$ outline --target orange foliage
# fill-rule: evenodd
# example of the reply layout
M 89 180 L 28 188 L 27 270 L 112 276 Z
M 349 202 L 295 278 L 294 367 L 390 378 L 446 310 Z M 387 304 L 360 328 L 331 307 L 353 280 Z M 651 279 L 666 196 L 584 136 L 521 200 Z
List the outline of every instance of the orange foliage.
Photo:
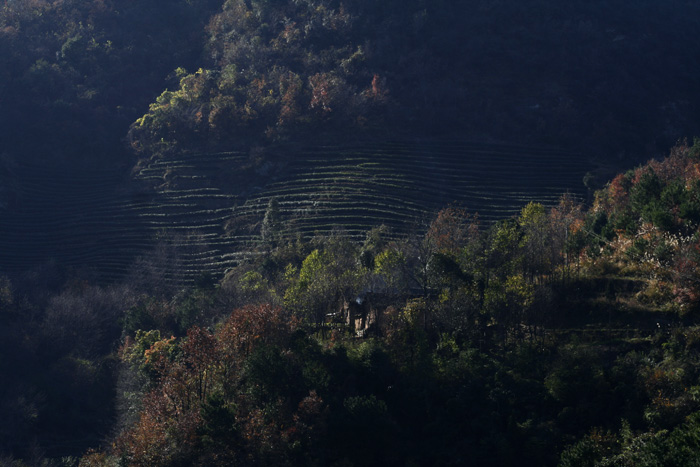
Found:
M 332 111 L 333 97 L 334 79 L 330 73 L 317 73 L 309 78 L 309 82 L 312 94 L 310 105 L 311 108 L 320 108 L 324 113 L 328 113 Z
M 441 210 L 431 224 L 426 235 L 426 240 L 432 244 L 439 251 L 445 253 L 454 253 L 458 251 L 469 238 L 478 233 L 478 220 L 476 216 L 471 216 L 463 209 L 454 207 L 450 207 Z
M 78 467 L 96 467 L 109 466 L 108 457 L 106 453 L 100 452 L 91 449 L 86 452 L 80 460 Z
M 143 406 L 139 420 L 129 431 L 121 435 L 114 444 L 116 453 L 127 458 L 131 466 L 151 466 L 166 465 L 172 456 L 172 441 L 169 435 L 169 428 L 173 421 L 172 414 L 166 399 L 155 390 L 144 397 Z
M 561 197 L 558 205 L 552 208 L 549 213 L 550 222 L 557 225 L 562 224 L 569 226 L 570 232 L 575 233 L 583 227 L 584 221 L 584 215 L 582 205 L 570 196 L 565 195 Z
M 179 345 L 174 337 L 157 341 L 145 352 L 146 362 L 156 369 L 159 375 L 155 388 L 144 398 L 139 420 L 134 426 L 122 434 L 115 444 L 115 453 L 127 457 L 130 465 L 143 466 L 166 465 L 175 459 L 180 459 L 189 449 L 193 449 L 197 439 L 197 431 L 202 425 L 200 407 L 212 390 L 230 384 L 235 380 L 244 361 L 253 351 L 256 346 L 265 343 L 282 343 L 297 326 L 296 322 L 280 308 L 269 305 L 251 305 L 234 311 L 215 333 L 196 326 L 190 328 L 180 347 L 181 352 L 174 357 L 171 351 Z M 279 437 L 279 427 L 266 421 L 262 413 L 254 409 L 243 417 L 244 432 L 257 442 L 267 443 L 272 447 L 274 436 Z M 316 412 L 313 408 L 315 399 L 313 393 L 300 404 L 299 423 Z
M 299 117 L 300 113 L 298 101 L 301 94 L 302 86 L 300 78 L 295 74 L 290 72 L 280 78 L 280 88 L 282 95 L 282 106 L 279 115 L 277 124 L 281 126 L 292 122 Z
M 313 441 L 315 429 L 321 428 L 320 418 L 323 418 L 325 405 L 321 397 L 313 389 L 298 405 L 298 407 L 292 418 L 293 424 L 282 433 L 282 437 L 286 443 L 291 444 L 298 443 L 302 445 L 306 445 Z
M 149 349 L 144 352 L 144 364 L 149 367 L 154 369 L 160 377 L 168 372 L 168 363 L 169 359 L 168 354 L 175 342 L 175 337 L 172 336 L 168 339 L 163 339 L 156 342 Z
M 185 359 L 189 376 L 195 378 L 197 386 L 197 396 L 199 401 L 203 401 L 206 396 L 207 391 L 213 372 L 209 370 L 216 365 L 218 360 L 218 353 L 217 342 L 211 333 L 197 326 L 194 326 L 187 331 L 187 340 L 183 346 L 183 350 L 185 354 Z
M 623 174 L 618 174 L 610 183 L 608 189 L 609 198 L 613 205 L 613 207 L 621 207 L 626 206 L 629 202 L 629 190 L 631 186 L 631 182 L 627 176 Z M 638 175 L 635 171 L 635 179 Z
M 370 97 L 375 100 L 380 101 L 385 101 L 388 95 L 388 91 L 386 88 L 386 78 L 381 78 L 378 74 L 374 74 L 371 85 Z
M 289 314 L 278 307 L 274 307 L 268 304 L 262 305 L 249 305 L 234 311 L 217 333 L 217 337 L 220 347 L 222 361 L 240 360 L 249 356 L 255 346 L 263 342 L 277 343 L 298 327 L 297 321 Z

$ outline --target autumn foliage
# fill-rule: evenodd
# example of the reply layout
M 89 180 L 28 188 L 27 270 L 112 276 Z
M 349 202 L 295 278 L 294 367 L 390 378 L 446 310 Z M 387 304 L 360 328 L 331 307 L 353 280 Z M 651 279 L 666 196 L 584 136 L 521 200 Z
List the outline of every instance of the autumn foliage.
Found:
M 250 406 L 247 396 L 235 392 L 244 384 L 247 359 L 259 349 L 281 349 L 287 345 L 295 328 L 295 320 L 281 309 L 266 305 L 244 307 L 235 311 L 212 332 L 197 326 L 191 327 L 183 339 L 170 338 L 157 340 L 143 354 L 141 358 L 132 358 L 133 363 L 149 369 L 150 391 L 143 397 L 141 410 L 137 423 L 121 435 L 115 444 L 115 452 L 133 465 L 153 466 L 164 465 L 199 455 L 202 448 L 200 436 L 208 421 L 203 407 L 222 399 L 239 408 L 235 419 L 242 442 L 255 444 L 270 436 L 282 436 L 277 424 L 269 425 L 259 409 Z M 299 401 L 302 411 L 289 414 L 293 428 L 296 419 L 301 424 L 311 406 L 320 404 L 314 393 Z M 283 433 L 288 438 L 294 438 L 294 432 Z M 273 404 L 282 403 L 274 399 Z M 123 353 L 130 354 L 128 348 Z
M 655 161 L 615 178 L 597 197 L 589 210 L 569 195 L 550 207 L 531 201 L 515 216 L 486 228 L 459 206 L 438 211 L 422 233 L 406 238 L 391 237 L 386 227 L 369 232 L 361 246 L 337 235 L 270 248 L 266 258 L 230 271 L 220 288 L 206 292 L 228 304 L 223 295 L 246 304 L 219 321 L 201 319 L 177 336 L 163 330 L 137 331 L 122 347 L 123 360 L 144 383 L 138 411 L 107 453 L 89 452 L 84 463 L 117 462 L 134 466 L 183 465 L 461 465 L 467 457 L 479 465 L 585 465 L 582 460 L 619 458 L 634 466 L 639 453 L 652 457 L 673 446 L 671 430 L 695 432 L 686 417 L 700 411 L 699 335 L 696 312 L 700 303 L 697 281 L 700 259 L 698 193 L 695 148 L 681 145 L 667 161 Z M 640 443 L 638 452 L 627 449 L 629 443 Z M 688 453 L 667 455 L 678 460 Z
M 673 295 L 676 310 L 686 313 L 697 309 L 699 289 L 694 278 L 699 266 L 698 255 L 700 232 L 700 173 L 698 169 L 698 141 L 692 146 L 683 143 L 672 149 L 670 155 L 662 160 L 652 160 L 643 166 L 616 176 L 606 188 L 597 193 L 594 205 L 588 214 L 588 219 L 584 231 L 590 239 L 597 238 L 593 243 L 605 253 L 598 262 L 614 260 L 619 268 L 635 271 L 649 282 L 649 292 L 644 294 L 647 300 L 663 300 L 666 293 Z M 595 253 L 590 247 L 588 253 Z

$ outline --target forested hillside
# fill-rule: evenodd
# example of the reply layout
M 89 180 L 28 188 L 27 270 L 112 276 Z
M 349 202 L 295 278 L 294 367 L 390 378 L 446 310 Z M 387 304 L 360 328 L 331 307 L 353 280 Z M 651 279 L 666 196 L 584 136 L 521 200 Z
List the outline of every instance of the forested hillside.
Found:
M 501 0 L 0 0 L 0 464 L 14 467 L 250 465 L 259 466 L 465 465 L 660 466 L 692 465 L 700 456 L 700 142 L 691 139 L 700 132 L 700 4 L 683 0 L 533 1 Z
M 386 225 L 368 231 L 363 242 L 352 242 L 341 231 L 307 240 L 275 238 L 274 218 L 266 220 L 266 237 L 258 256 L 235 267 L 218 283 L 204 276 L 191 288 L 175 287 L 144 270 L 125 281 L 105 288 L 57 275 L 45 275 L 32 284 L 3 281 L 1 371 L 3 382 L 1 440 L 7 465 L 125 465 L 461 465 L 468 459 L 480 465 L 688 465 L 699 455 L 698 426 L 700 375 L 698 371 L 698 229 L 700 225 L 700 145 L 675 147 L 670 156 L 619 175 L 600 191 L 590 209 L 565 196 L 550 210 L 535 202 L 524 205 L 519 215 L 486 228 L 464 210 L 450 206 L 436 213 L 426 232 L 397 239 Z
M 211 244 L 189 241 L 187 254 L 234 257 L 239 250 L 250 251 L 250 235 L 257 235 L 270 192 L 285 193 L 280 201 L 285 221 L 299 216 L 302 231 L 326 230 L 335 221 L 357 234 L 368 226 L 399 221 L 405 225 L 421 221 L 424 207 L 392 201 L 403 183 L 417 183 L 416 192 L 446 188 L 438 205 L 455 201 L 486 219 L 505 218 L 518 209 L 507 198 L 533 198 L 548 205 L 560 191 L 582 194 L 581 178 L 589 170 L 588 188 L 597 188 L 616 172 L 664 152 L 679 140 L 700 134 L 698 114 L 697 5 L 683 1 L 601 2 L 585 3 L 460 1 L 456 2 L 280 1 L 86 1 L 6 0 L 0 9 L 0 139 L 0 208 L 3 214 L 1 269 L 11 276 L 55 261 L 60 267 L 84 268 L 101 281 L 123 276 L 131 263 L 154 246 L 154 239 L 179 215 L 168 235 L 204 238 L 215 229 Z M 341 158 L 359 142 L 379 154 L 379 177 L 386 168 L 409 174 L 397 183 L 380 180 L 392 208 L 370 204 L 355 176 L 370 173 L 360 184 L 374 181 L 374 173 Z M 304 168 L 309 152 L 324 152 L 342 166 L 332 178 L 334 186 L 352 186 L 355 192 L 312 193 L 304 181 L 319 176 Z M 494 194 L 469 185 L 455 195 L 456 183 L 441 183 L 441 169 L 455 166 L 454 177 L 467 181 L 485 171 L 491 186 L 515 186 L 512 192 Z M 517 185 L 510 169 L 540 170 L 565 183 L 537 181 L 549 194 Z M 307 190 L 302 198 L 285 190 L 285 183 Z M 218 161 L 222 153 L 241 154 L 236 163 Z M 347 203 L 358 205 L 369 212 L 348 214 Z M 444 151 L 445 140 L 467 149 Z M 484 145 L 483 157 L 470 149 L 475 142 Z M 153 177 L 162 168 L 162 181 Z
M 0 60 L 2 64 L 0 92 L 3 152 L 6 156 L 44 160 L 81 159 L 84 164 L 93 160 L 100 163 L 113 162 L 114 157 L 124 157 L 123 140 L 127 128 L 163 85 L 169 73 L 179 66 L 195 66 L 198 62 L 204 40 L 203 28 L 210 14 L 219 7 L 218 2 L 197 2 L 196 6 L 186 2 L 138 2 L 10 0 L 3 1 L 0 11 Z
M 698 12 L 695 3 L 681 1 L 535 2 L 462 0 L 455 2 L 413 0 L 392 2 L 302 0 L 298 2 L 264 1 L 84 1 L 6 0 L 0 10 L 0 46 L 3 153 L 13 158 L 78 158 L 102 161 L 122 152 L 129 124 L 129 143 L 147 158 L 153 151 L 222 148 L 284 140 L 303 141 L 328 133 L 333 139 L 364 136 L 457 134 L 466 138 L 535 144 L 551 144 L 592 155 L 617 156 L 625 150 L 638 162 L 665 150 L 679 138 L 698 134 Z
M 424 135 L 455 133 L 472 138 L 557 145 L 618 156 L 622 151 L 652 152 L 669 146 L 681 135 L 696 128 L 698 116 L 695 41 L 698 33 L 697 6 L 686 2 L 626 1 L 585 3 L 460 1 L 347 2 L 308 0 L 300 2 L 239 1 L 226 1 L 221 12 L 212 17 L 207 29 L 209 40 L 200 70 L 188 75 L 182 69 L 180 86 L 159 96 L 146 115 L 133 125 L 130 134 L 133 146 L 148 153 L 170 147 L 230 146 L 243 140 L 260 142 L 302 138 L 304 134 L 330 131 L 334 138 L 347 138 L 347 134 L 385 135 L 387 131 Z

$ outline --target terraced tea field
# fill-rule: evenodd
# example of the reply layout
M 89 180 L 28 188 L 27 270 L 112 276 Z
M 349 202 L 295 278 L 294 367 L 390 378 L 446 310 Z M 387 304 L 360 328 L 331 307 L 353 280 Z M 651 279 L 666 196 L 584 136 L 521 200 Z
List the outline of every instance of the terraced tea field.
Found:
M 453 202 L 477 214 L 484 224 L 515 214 L 531 199 L 551 206 L 566 191 L 577 197 L 584 197 L 583 175 L 593 167 L 580 156 L 552 150 L 455 142 L 361 144 L 353 147 L 319 147 L 300 151 L 284 163 L 255 165 L 244 153 L 197 154 L 152 162 L 133 175 L 142 188 L 126 188 L 125 175 L 113 170 L 69 173 L 59 167 L 52 168 L 15 164 L 0 180 L 11 194 L 7 205 L 0 213 L 0 269 L 11 274 L 52 260 L 64 266 L 92 269 L 100 280 L 108 281 L 125 276 L 135 258 L 148 254 L 158 239 L 166 239 L 175 257 L 150 266 L 162 268 L 169 281 L 188 282 L 206 270 L 218 276 L 249 254 L 260 241 L 258 228 L 271 197 L 278 199 L 285 236 L 310 235 L 341 229 L 346 235 L 360 240 L 369 228 L 383 223 L 392 227 L 397 237 L 422 226 L 434 211 Z
M 405 233 L 409 228 L 426 220 L 437 210 L 451 203 L 465 207 L 470 212 L 477 213 L 484 224 L 518 213 L 527 202 L 536 200 L 548 205 L 555 204 L 565 191 L 577 197 L 585 196 L 582 177 L 591 167 L 579 157 L 557 152 L 491 145 L 466 145 L 462 143 L 417 143 L 403 144 L 397 143 L 341 149 L 333 147 L 310 150 L 290 164 L 284 179 L 269 184 L 236 209 L 237 215 L 262 216 L 270 198 L 276 196 L 286 218 L 293 221 L 296 229 L 306 234 L 329 231 L 340 227 L 352 236 L 362 236 L 371 227 L 383 223 L 394 227 L 397 233 Z

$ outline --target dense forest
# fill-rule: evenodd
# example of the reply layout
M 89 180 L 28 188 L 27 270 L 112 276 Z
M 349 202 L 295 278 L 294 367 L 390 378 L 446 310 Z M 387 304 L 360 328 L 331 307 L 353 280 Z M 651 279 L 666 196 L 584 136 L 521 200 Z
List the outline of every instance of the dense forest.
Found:
M 554 209 L 530 202 L 519 215 L 486 228 L 459 207 L 448 207 L 437 213 L 425 232 L 394 241 L 382 225 L 368 232 L 364 243 L 351 242 L 340 233 L 306 240 L 281 240 L 273 204 L 266 217 L 259 256 L 231 270 L 219 283 L 206 276 L 186 290 L 142 275 L 110 286 L 97 286 L 59 275 L 36 278 L 30 296 L 22 284 L 3 280 L 2 307 L 2 435 L 6 464 L 18 465 L 464 465 L 691 465 L 700 453 L 698 348 L 700 185 L 700 144 L 675 147 L 668 157 L 619 175 L 598 193 L 589 209 L 565 195 Z M 41 294 L 35 283 L 46 284 Z
M 700 141 L 691 138 L 700 133 L 700 5 L 680 0 L 558 2 L 371 0 L 3 0 L 0 9 L 0 220 L 23 231 L 1 234 L 0 260 L 0 462 L 7 466 L 372 465 L 465 465 L 658 466 L 695 465 L 700 454 Z M 599 164 L 556 202 L 524 202 L 516 216 L 480 216 L 472 205 L 446 204 L 426 216 L 426 210 L 455 192 L 433 195 L 458 170 L 464 141 L 475 142 L 467 157 L 490 157 L 515 186 L 530 161 L 536 171 L 582 169 L 581 159 Z M 325 181 L 343 188 L 374 182 L 385 197 L 428 197 L 428 204 L 397 203 L 411 215 L 377 207 L 385 219 L 358 215 L 347 207 L 329 222 L 274 195 L 274 183 L 292 168 L 311 184 L 285 190 L 311 190 L 321 158 L 312 148 L 361 142 L 393 142 L 377 153 L 351 153 L 363 170 L 354 180 L 346 159 L 328 166 Z M 184 253 L 200 261 L 208 252 L 186 250 L 184 237 L 244 238 L 219 269 L 182 263 Z M 80 269 L 89 249 L 109 263 L 115 255 L 131 265 L 110 275 Z M 80 202 L 64 212 L 58 191 L 75 183 L 71 201 L 99 191 L 90 208 L 107 214 L 94 218 Z M 44 257 L 42 240 L 60 234 L 71 256 Z M 118 235 L 147 238 L 149 251 L 114 247 Z M 161 196 L 184 218 L 169 230 L 164 205 L 142 201 Z M 192 215 L 184 200 L 200 196 L 214 192 Z M 493 152 L 493 144 L 527 146 Z M 329 202 L 323 192 L 309 204 Z M 410 152 L 393 140 L 417 145 Z M 484 208 L 499 203 L 485 195 Z
M 0 10 L 0 45 L 3 152 L 6 158 L 73 159 L 103 163 L 128 160 L 124 139 L 145 158 L 164 151 L 225 148 L 327 137 L 336 139 L 393 135 L 457 134 L 467 138 L 564 146 L 591 155 L 622 157 L 641 162 L 666 150 L 680 138 L 698 134 L 698 61 L 694 46 L 698 41 L 698 5 L 685 1 L 537 2 L 463 0 L 456 2 L 334 0 L 274 1 L 91 1 L 5 0 Z

